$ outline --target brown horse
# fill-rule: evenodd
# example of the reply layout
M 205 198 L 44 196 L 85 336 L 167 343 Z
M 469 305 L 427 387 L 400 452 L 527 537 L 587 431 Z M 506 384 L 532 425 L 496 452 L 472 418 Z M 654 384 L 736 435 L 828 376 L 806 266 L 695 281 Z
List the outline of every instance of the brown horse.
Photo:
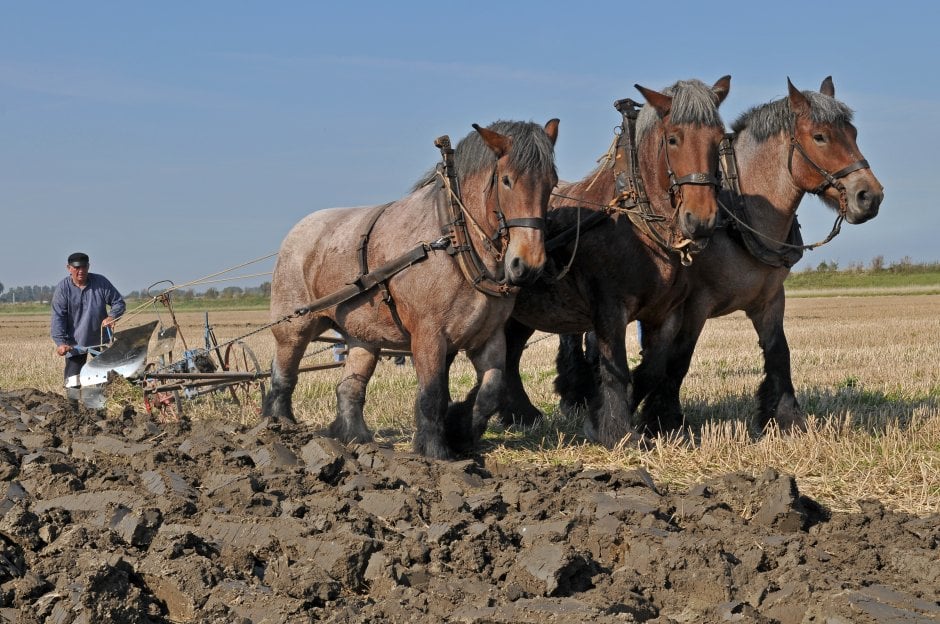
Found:
M 414 450 L 439 459 L 454 456 L 445 433 L 445 414 L 449 398 L 446 361 L 459 350 L 464 350 L 474 364 L 481 387 L 474 406 L 474 415 L 495 412 L 502 385 L 506 349 L 502 328 L 512 309 L 517 286 L 537 278 L 545 264 L 544 219 L 551 191 L 557 182 L 553 151 L 559 120 L 552 120 L 544 127 L 526 122 L 498 122 L 467 135 L 451 153 L 457 176 L 447 167 L 426 175 L 408 196 L 381 207 L 326 209 L 310 214 L 291 229 L 282 244 L 273 277 L 271 312 L 276 348 L 272 369 L 272 389 L 265 399 L 264 416 L 293 422 L 291 401 L 301 357 L 312 338 L 331 328 L 340 331 L 349 349 L 342 378 L 337 387 L 337 415 L 328 432 L 342 441 L 367 441 L 373 438 L 363 419 L 366 386 L 375 369 L 381 348 L 411 350 L 418 380 Z
M 636 317 L 665 317 L 683 298 L 687 289 L 686 268 L 681 265 L 686 247 L 701 249 L 714 226 L 718 209 L 714 175 L 718 169 L 718 147 L 724 128 L 717 109 L 730 89 L 730 77 L 725 76 L 710 87 L 698 81 L 681 81 L 660 93 L 639 87 L 648 103 L 640 112 L 636 129 L 640 179 L 649 196 L 651 225 L 633 221 L 637 213 L 608 209 L 622 196 L 615 163 L 630 156 L 622 152 L 577 183 L 561 185 L 548 217 L 553 228 L 568 228 L 585 214 L 611 212 L 600 224 L 576 233 L 575 240 L 560 248 L 552 258 L 557 264 L 570 266 L 562 279 L 542 280 L 521 290 L 507 332 L 507 399 L 502 414 L 503 421 L 530 422 L 541 414 L 527 399 L 518 370 L 525 343 L 534 330 L 566 334 L 594 329 L 598 338 L 601 392 L 590 408 L 584 428 L 588 437 L 610 447 L 636 433 L 632 420 L 632 385 L 625 347 L 625 327 Z M 697 180 L 695 184 L 679 186 L 678 180 Z
M 759 408 L 755 428 L 761 432 L 772 418 L 782 429 L 803 428 L 806 418 L 796 399 L 791 376 L 790 353 L 783 327 L 785 303 L 784 281 L 792 265 L 802 256 L 803 247 L 795 213 L 805 193 L 814 193 L 840 215 L 830 237 L 837 233 L 842 217 L 850 224 L 861 224 L 877 215 L 884 191 L 857 147 L 851 109 L 836 99 L 831 76 L 822 81 L 821 92 L 799 91 L 788 81 L 788 97 L 748 110 L 733 125 L 734 134 L 727 154 L 736 154 L 739 194 L 726 191 L 721 194 L 722 206 L 729 215 L 727 227 L 720 228 L 690 268 L 692 291 L 683 304 L 663 323 L 642 322 L 643 359 L 635 374 L 637 384 L 636 403 L 644 399 L 641 418 L 650 433 L 677 428 L 684 423 L 679 398 L 681 384 L 688 371 L 693 351 L 706 320 L 743 309 L 757 331 L 764 358 L 765 377 L 758 390 Z M 740 196 L 739 210 L 734 209 L 735 195 Z M 580 347 L 570 343 L 562 348 L 570 350 Z M 732 162 L 723 153 L 723 162 Z

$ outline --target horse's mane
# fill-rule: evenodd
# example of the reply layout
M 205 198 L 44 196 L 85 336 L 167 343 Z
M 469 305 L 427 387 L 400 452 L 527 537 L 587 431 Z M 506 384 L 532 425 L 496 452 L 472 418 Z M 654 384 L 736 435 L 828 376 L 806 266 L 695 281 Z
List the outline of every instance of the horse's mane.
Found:
M 670 114 L 672 124 L 696 124 L 704 126 L 724 128 L 724 124 L 718 112 L 718 96 L 709 85 L 695 79 L 681 80 L 661 92 L 673 98 Z M 640 111 L 637 120 L 637 142 L 659 122 L 657 111 L 647 103 Z
M 500 120 L 491 124 L 486 128 L 512 138 L 512 145 L 509 156 L 509 165 L 517 171 L 530 171 L 541 178 L 555 175 L 555 168 L 552 142 L 541 125 L 533 122 L 505 121 Z M 496 157 L 477 132 L 473 131 L 459 141 L 455 149 L 455 165 L 458 176 L 458 182 L 483 170 L 489 171 L 495 166 Z M 437 169 L 432 168 L 419 179 L 411 189 L 415 191 L 434 181 Z
M 789 107 L 789 98 L 784 98 L 765 104 L 756 106 L 742 113 L 732 125 L 733 131 L 737 133 L 746 128 L 758 142 L 762 142 L 775 135 L 792 131 L 795 117 Z M 832 97 L 813 91 L 803 91 L 811 106 L 811 117 L 814 123 L 833 125 L 838 126 L 852 122 L 853 112 L 848 106 Z

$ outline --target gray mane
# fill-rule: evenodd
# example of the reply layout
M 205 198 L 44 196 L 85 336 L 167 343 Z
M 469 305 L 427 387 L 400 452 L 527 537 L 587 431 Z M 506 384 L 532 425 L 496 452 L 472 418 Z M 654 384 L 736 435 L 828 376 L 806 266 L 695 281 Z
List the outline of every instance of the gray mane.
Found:
M 732 126 L 734 133 L 747 129 L 759 143 L 778 134 L 784 133 L 788 134 L 793 130 L 794 116 L 790 109 L 789 98 L 785 97 L 778 100 L 751 108 L 739 116 Z M 839 126 L 852 122 L 853 112 L 848 106 L 833 98 L 818 92 L 810 91 L 803 91 L 811 106 L 811 117 L 814 123 Z
M 555 174 L 553 144 L 542 126 L 533 122 L 497 121 L 486 127 L 491 130 L 512 138 L 512 145 L 509 157 L 509 165 L 517 171 L 528 171 L 539 177 L 548 177 Z M 482 139 L 478 132 L 472 131 L 456 145 L 454 158 L 459 182 L 479 172 L 492 170 L 496 163 L 495 155 Z M 434 181 L 436 176 L 436 170 L 432 167 L 411 189 L 416 190 Z
M 673 124 L 695 124 L 723 128 L 724 124 L 718 112 L 718 97 L 714 92 L 711 87 L 696 79 L 678 81 L 673 85 L 660 92 L 674 98 L 670 111 L 670 117 Z M 640 111 L 637 120 L 637 141 L 639 142 L 659 121 L 658 113 L 651 105 L 645 104 Z

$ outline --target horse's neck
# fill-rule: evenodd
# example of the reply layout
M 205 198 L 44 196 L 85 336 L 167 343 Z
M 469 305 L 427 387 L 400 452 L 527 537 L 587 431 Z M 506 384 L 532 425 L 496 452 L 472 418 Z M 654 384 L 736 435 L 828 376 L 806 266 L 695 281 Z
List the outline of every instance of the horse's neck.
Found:
M 561 197 L 557 205 L 571 205 L 579 200 L 585 203 L 584 208 L 598 210 L 605 206 L 613 199 L 615 192 L 614 172 L 612 168 L 603 166 L 593 171 L 579 182 L 560 184 L 557 189 L 557 194 L 575 199 L 568 199 Z
M 737 136 L 734 144 L 739 173 L 739 182 L 751 226 L 756 230 L 777 241 L 786 241 L 804 192 L 793 183 L 788 166 L 788 137 L 779 135 L 758 143 L 746 130 Z

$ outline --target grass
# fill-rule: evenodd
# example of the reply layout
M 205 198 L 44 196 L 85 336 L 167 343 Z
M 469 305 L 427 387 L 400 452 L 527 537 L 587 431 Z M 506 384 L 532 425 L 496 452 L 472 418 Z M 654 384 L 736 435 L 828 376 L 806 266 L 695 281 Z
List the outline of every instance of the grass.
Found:
M 856 510 L 860 499 L 877 498 L 890 508 L 917 514 L 940 513 L 940 295 L 794 297 L 788 302 L 786 324 L 798 398 L 811 417 L 807 432 L 788 436 L 773 429 L 757 439 L 746 425 L 756 406 L 753 397 L 762 377 L 762 359 L 752 326 L 740 312 L 708 322 L 681 395 L 690 427 L 683 435 L 657 439 L 647 450 L 629 446 L 609 450 L 584 441 L 580 417 L 560 414 L 552 387 L 557 339 L 552 335 L 530 345 L 523 360 L 524 379 L 532 400 L 545 412 L 545 419 L 529 429 L 504 428 L 492 423 L 479 449 L 489 462 L 524 462 L 531 465 L 580 464 L 597 467 L 646 467 L 660 486 L 678 489 L 730 471 L 759 475 L 767 466 L 796 476 L 801 491 L 835 510 Z M 0 388 L 32 387 L 60 393 L 62 360 L 54 355 L 48 335 L 48 315 L 0 316 Z M 413 368 L 382 360 L 370 385 L 366 410 L 367 421 L 379 440 L 410 451 L 416 383 Z M 335 411 L 334 387 L 342 374 L 341 368 L 302 375 L 293 401 L 299 419 L 320 426 L 331 422 Z M 268 322 L 265 310 L 210 312 L 210 320 L 220 341 L 241 336 Z M 220 418 L 249 424 L 258 418 L 255 408 L 239 406 L 220 395 L 185 405 L 191 418 Z M 181 311 L 178 316 L 190 347 L 202 346 L 203 312 Z M 467 360 L 459 356 L 452 370 L 452 392 L 455 397 L 469 390 L 475 375 Z M 244 338 L 263 364 L 271 361 L 274 347 L 268 331 Z M 132 388 L 109 413 L 140 401 Z M 310 356 L 304 363 L 327 362 L 332 358 L 328 349 Z M 633 362 L 638 351 L 634 333 L 629 331 L 627 348 Z M 138 322 L 155 317 L 148 311 Z M 315 342 L 308 351 L 322 349 Z

